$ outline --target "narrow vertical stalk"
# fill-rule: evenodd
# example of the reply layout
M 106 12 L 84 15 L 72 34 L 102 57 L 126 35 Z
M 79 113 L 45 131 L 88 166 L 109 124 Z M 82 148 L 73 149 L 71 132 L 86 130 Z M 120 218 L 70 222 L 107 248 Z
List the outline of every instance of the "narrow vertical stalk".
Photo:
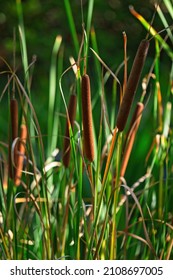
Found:
M 80 260 L 80 237 L 79 232 L 80 226 L 81 214 L 83 210 L 82 207 L 82 182 L 83 168 L 83 164 L 82 157 L 80 157 L 79 164 L 79 180 L 78 184 L 79 186 L 77 191 L 78 205 L 77 223 L 76 226 L 76 236 L 77 240 L 76 245 L 76 259 L 79 260 Z
M 160 65 L 160 50 L 159 43 L 157 39 L 155 39 L 155 51 L 156 49 L 155 62 L 154 69 L 156 77 L 155 87 L 154 98 L 154 104 L 153 108 L 154 118 L 154 129 L 158 129 L 158 124 L 159 110 L 159 81 Z M 159 126 L 161 122 L 159 118 Z M 160 130 L 162 128 L 160 127 L 159 127 Z
M 161 160 L 159 168 L 159 187 L 158 202 L 158 217 L 159 219 L 163 219 L 163 188 L 164 172 L 164 168 L 163 161 Z
M 56 95 L 56 88 L 57 80 L 56 82 L 57 72 L 56 73 L 57 65 L 57 58 L 59 49 L 61 45 L 62 38 L 61 36 L 57 36 L 55 40 L 52 52 L 51 63 L 50 68 L 49 81 L 49 99 L 48 118 L 48 157 L 49 157 L 51 153 L 55 148 L 52 143 L 54 143 L 53 139 L 55 136 L 51 133 L 53 132 L 54 116 L 55 105 Z
M 123 93 L 124 93 L 126 88 L 127 82 L 127 37 L 125 32 L 123 32 L 124 46 L 124 73 L 123 88 Z
M 74 158 L 76 166 L 76 172 L 78 183 L 78 187 L 76 191 L 76 200 L 78 204 L 77 205 L 77 212 L 75 222 L 75 246 L 76 244 L 75 251 L 75 255 L 76 259 L 80 259 L 80 237 L 79 235 L 80 227 L 81 213 L 83 209 L 82 208 L 82 192 L 83 172 L 83 160 L 81 156 L 79 158 L 79 163 L 77 163 L 77 156 L 74 156 Z M 79 110 L 79 119 L 82 119 L 82 108 L 81 103 L 82 98 L 81 93 L 81 80 L 80 69 L 78 66 L 77 76 L 76 74 L 77 82 L 77 91 Z M 78 143 L 78 149 L 81 150 L 82 150 L 82 145 L 80 140 Z M 80 122 L 80 131 L 82 131 L 82 122 Z
M 144 110 L 144 106 L 143 104 L 139 102 L 136 107 L 134 114 L 132 118 L 132 122 L 131 123 L 129 132 L 127 136 L 128 139 L 126 145 L 125 150 L 124 152 L 123 157 L 120 174 L 121 177 L 125 177 L 124 176 L 126 169 L 130 156 L 133 146 L 136 135 L 141 119 L 143 110 Z
M 84 68 L 86 72 L 88 61 L 88 54 L 89 42 L 90 36 L 91 26 L 93 11 L 94 4 L 94 0 L 90 0 L 89 2 L 88 0 L 88 5 L 87 20 L 86 32 L 86 36 L 85 40 L 86 44 L 84 46 L 84 53 L 85 59 Z M 84 25 L 84 22 L 83 23 Z
M 64 3 L 65 7 L 68 20 L 71 33 L 72 36 L 75 49 L 76 55 L 78 55 L 79 49 L 79 45 L 78 38 L 75 25 L 73 16 L 69 0 L 64 0 Z
M 15 177 L 15 166 L 14 168 L 12 167 L 16 165 L 17 151 L 17 146 L 16 144 L 13 151 L 12 148 L 12 144 L 14 140 L 18 137 L 18 103 L 16 99 L 14 98 L 13 97 L 10 101 L 10 108 L 11 126 L 11 140 L 9 144 L 9 174 L 10 178 L 14 179 Z M 13 153 L 13 157 L 11 155 L 11 153 Z M 12 163 L 12 157 L 13 159 L 14 159 Z
M 122 134 L 123 133 L 119 134 L 117 145 L 117 151 L 116 168 L 116 174 L 115 189 L 113 203 L 113 207 L 112 224 L 111 240 L 110 253 L 110 259 L 112 260 L 117 259 L 117 225 L 116 212 L 118 200 L 120 184 L 119 177 L 120 179 L 120 171 L 121 159 L 122 141 Z
M 117 128 L 115 128 L 114 131 L 112 139 L 110 148 L 107 159 L 106 164 L 105 171 L 104 169 L 104 174 L 102 182 L 103 187 L 106 183 L 107 178 L 108 174 L 112 159 L 115 147 L 115 145 L 117 137 Z
M 75 117 L 76 116 L 76 112 L 77 100 L 76 95 L 72 94 L 70 97 L 69 105 L 68 110 L 68 114 L 67 118 L 66 129 L 64 141 L 63 156 L 63 163 L 66 168 L 69 166 L 70 158 L 71 148 L 70 144 L 70 140 L 69 127 L 71 126 L 72 130 L 73 129 Z

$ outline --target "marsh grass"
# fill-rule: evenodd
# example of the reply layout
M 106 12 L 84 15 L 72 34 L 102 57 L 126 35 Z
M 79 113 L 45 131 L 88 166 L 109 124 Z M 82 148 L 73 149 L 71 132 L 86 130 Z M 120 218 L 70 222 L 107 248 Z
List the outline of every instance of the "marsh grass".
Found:
M 0 157 L 0 259 L 129 259 L 172 259 L 173 235 L 173 209 L 172 205 L 173 195 L 172 185 L 173 167 L 172 100 L 173 69 L 172 64 L 173 52 L 166 39 L 162 38 L 146 20 L 131 7 L 130 11 L 147 29 L 152 38 L 149 43 L 155 45 L 155 53 L 149 53 L 144 65 L 136 67 L 138 76 L 133 89 L 131 101 L 126 106 L 134 111 L 134 115 L 129 114 L 123 124 L 123 129 L 117 125 L 117 115 L 127 97 L 128 81 L 128 42 L 129 38 L 123 33 L 124 56 L 121 65 L 113 69 L 100 56 L 95 29 L 91 26 L 93 13 L 94 1 L 89 1 L 85 17 L 81 8 L 81 37 L 76 31 L 74 15 L 69 1 L 65 0 L 64 5 L 75 50 L 75 57 L 70 59 L 69 67 L 64 69 L 63 64 L 66 46 L 63 41 L 63 34 L 57 36 L 53 47 L 49 73 L 48 116 L 45 116 L 47 132 L 42 133 L 32 99 L 32 81 L 35 77 L 32 66 L 36 61 L 29 62 L 27 51 L 29 44 L 26 39 L 22 8 L 22 3 L 18 0 L 16 3 L 19 22 L 19 35 L 23 73 L 22 77 L 2 58 L 5 70 L 0 75 L 7 75 L 7 82 L 1 95 L 0 100 L 8 99 L 9 126 L 10 141 L 1 142 Z M 168 55 L 170 64 L 167 69 L 170 76 L 166 84 L 161 80 L 162 70 L 161 51 Z M 88 93 L 88 89 L 82 89 L 82 83 L 87 71 L 90 75 L 90 85 L 92 93 L 87 100 L 82 95 Z M 18 102 L 19 125 L 22 134 L 17 133 L 17 110 L 12 105 L 15 101 L 7 94 L 14 89 L 15 83 L 15 97 Z M 163 12 L 158 9 L 158 13 L 164 26 L 168 22 Z M 16 173 L 14 178 L 8 171 L 9 160 Z M 94 152 L 89 157 L 85 152 L 91 143 Z M 90 120 L 85 116 L 89 100 L 89 108 Z M 171 10 L 166 0 L 165 4 L 171 16 Z M 172 32 L 170 28 L 167 36 L 172 39 Z M 88 134 L 92 135 L 88 144 L 86 140 Z M 90 130 L 85 134 L 85 129 L 88 124 Z M 122 70 L 123 78 L 118 77 Z M 11 157 L 8 156 L 8 143 Z M 130 84 L 134 80 L 131 75 Z M 14 159 L 17 152 L 17 160 Z

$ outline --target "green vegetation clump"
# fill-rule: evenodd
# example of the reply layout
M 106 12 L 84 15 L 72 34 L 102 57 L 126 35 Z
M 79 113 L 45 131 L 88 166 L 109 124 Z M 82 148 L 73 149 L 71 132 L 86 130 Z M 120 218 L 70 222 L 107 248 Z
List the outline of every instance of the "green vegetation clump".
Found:
M 116 12 L 121 9 L 121 1 L 110 1 L 106 4 L 91 0 L 73 4 L 66 0 L 57 5 L 52 0 L 42 7 L 39 0 L 26 2 L 17 1 L 10 6 L 4 4 L 4 11 L 0 16 L 0 25 L 6 20 L 5 14 L 12 15 L 11 23 L 9 27 L 11 39 L 4 36 L 0 58 L 0 77 L 1 83 L 0 104 L 1 108 L 0 125 L 0 259 L 15 259 L 20 260 L 35 259 L 65 259 L 90 260 L 157 259 L 168 260 L 173 258 L 173 191 L 172 187 L 173 169 L 173 134 L 172 129 L 173 121 L 172 110 L 173 88 L 173 51 L 170 44 L 173 40 L 172 28 L 169 24 L 173 15 L 172 7 L 169 0 L 160 1 L 155 7 L 146 2 L 139 12 L 138 6 L 126 8 L 127 15 Z M 36 28 L 33 32 L 28 24 L 29 14 Z M 135 24 L 134 33 L 129 36 L 129 23 Z M 45 16 L 52 30 L 47 29 L 45 21 L 40 19 L 40 15 Z M 139 28 L 144 38 L 134 37 Z M 35 31 L 45 29 L 45 38 Z M 150 18 L 146 18 L 146 10 L 150 12 Z M 99 12 L 105 10 L 102 19 Z M 37 50 L 35 41 L 41 47 Z M 127 27 L 123 22 L 127 17 Z M 112 42 L 116 36 L 116 44 Z M 5 12 L 9 8 L 9 14 Z

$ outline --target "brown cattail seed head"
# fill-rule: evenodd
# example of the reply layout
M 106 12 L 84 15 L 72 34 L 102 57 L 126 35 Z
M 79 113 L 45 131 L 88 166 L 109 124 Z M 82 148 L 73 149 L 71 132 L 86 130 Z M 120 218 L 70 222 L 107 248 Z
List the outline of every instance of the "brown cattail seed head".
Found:
M 27 136 L 27 128 L 25 124 L 22 124 L 20 128 L 20 141 L 18 145 L 18 154 L 16 166 L 15 183 L 16 186 L 19 186 L 21 181 L 22 172 L 24 159 L 25 151 L 25 147 Z
M 67 167 L 69 166 L 70 158 L 70 154 L 71 150 L 70 143 L 69 126 L 70 125 L 72 125 L 71 126 L 73 130 L 74 122 L 76 114 L 77 99 L 76 95 L 72 94 L 70 97 L 70 99 L 68 109 L 68 113 L 69 119 L 67 118 L 66 129 L 64 141 L 63 156 L 63 163 L 65 167 Z M 70 122 L 70 124 L 69 125 L 69 120 Z
M 90 80 L 88 75 L 86 74 L 82 76 L 82 111 L 83 129 L 84 149 L 84 153 L 87 159 L 91 162 L 94 160 L 94 140 L 93 131 L 92 116 L 91 99 L 90 84 Z
M 127 83 L 127 84 L 123 98 L 122 103 L 121 103 L 117 118 L 117 127 L 119 131 L 123 131 L 125 127 L 130 110 L 135 93 L 140 79 L 141 74 L 146 58 L 148 51 L 149 45 L 149 41 L 147 40 L 142 40 L 138 48 L 129 77 Z

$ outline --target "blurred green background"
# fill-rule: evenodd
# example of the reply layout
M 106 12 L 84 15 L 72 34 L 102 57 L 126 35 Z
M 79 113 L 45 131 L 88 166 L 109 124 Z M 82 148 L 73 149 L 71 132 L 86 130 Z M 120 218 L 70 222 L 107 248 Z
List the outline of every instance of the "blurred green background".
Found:
M 26 0 L 22 2 L 28 54 L 28 60 L 30 64 L 34 55 L 37 59 L 34 68 L 34 72 L 31 92 L 32 98 L 32 102 L 36 111 L 43 135 L 46 134 L 47 128 L 48 101 L 49 87 L 49 73 L 52 49 L 56 36 L 61 35 L 63 39 L 63 49 L 64 63 L 63 67 L 64 71 L 69 65 L 69 56 L 75 56 L 75 52 L 63 0 Z M 154 12 L 154 1 L 148 0 L 143 1 L 135 0 L 110 0 L 106 1 L 100 0 L 95 0 L 92 24 L 94 26 L 97 37 L 99 52 L 100 56 L 110 68 L 115 70 L 123 60 L 123 39 L 122 32 L 125 31 L 127 35 L 127 49 L 129 60 L 129 69 L 131 64 L 140 40 L 146 36 L 146 31 L 137 20 L 133 17 L 129 11 L 129 5 L 133 5 L 138 12 L 142 14 L 147 21 L 150 22 Z M 1 40 L 0 47 L 0 56 L 4 58 L 12 67 L 13 63 L 13 33 L 16 28 L 17 47 L 16 48 L 16 66 L 18 75 L 23 73 L 20 50 L 18 31 L 18 21 L 16 9 L 16 1 L 4 1 L 0 0 L 0 36 Z M 6 124 L 7 118 L 8 99 L 5 95 L 1 101 L 0 127 L 1 135 L 1 141 L 7 141 L 8 129 Z M 82 31 L 81 0 L 70 0 L 79 39 L 81 42 Z M 169 78 L 167 74 L 170 64 L 167 55 L 163 53 L 162 58 L 162 73 L 163 87 Z M 143 141 L 140 152 L 141 158 L 144 159 L 148 149 L 151 144 L 147 134 L 144 134 Z M 154 43 L 152 43 L 147 61 L 147 66 L 151 65 L 154 57 Z M 164 28 L 156 14 L 153 25 L 158 31 Z M 7 75 L 1 75 L 0 89 L 1 93 L 7 81 Z M 149 124 L 150 115 L 152 108 L 148 107 L 143 121 Z M 82 0 L 83 4 L 84 20 L 86 21 L 88 2 L 87 0 Z M 163 4 L 161 6 L 162 10 L 167 18 L 170 23 L 169 15 Z M 0 71 L 6 70 L 4 63 L 0 60 Z M 66 82 L 65 89 L 69 90 L 70 82 Z M 145 128 L 147 133 L 151 133 L 150 129 Z M 89 51 L 89 56 L 93 54 Z M 91 77 L 93 86 L 93 77 Z M 152 140 L 152 134 L 150 135 Z

